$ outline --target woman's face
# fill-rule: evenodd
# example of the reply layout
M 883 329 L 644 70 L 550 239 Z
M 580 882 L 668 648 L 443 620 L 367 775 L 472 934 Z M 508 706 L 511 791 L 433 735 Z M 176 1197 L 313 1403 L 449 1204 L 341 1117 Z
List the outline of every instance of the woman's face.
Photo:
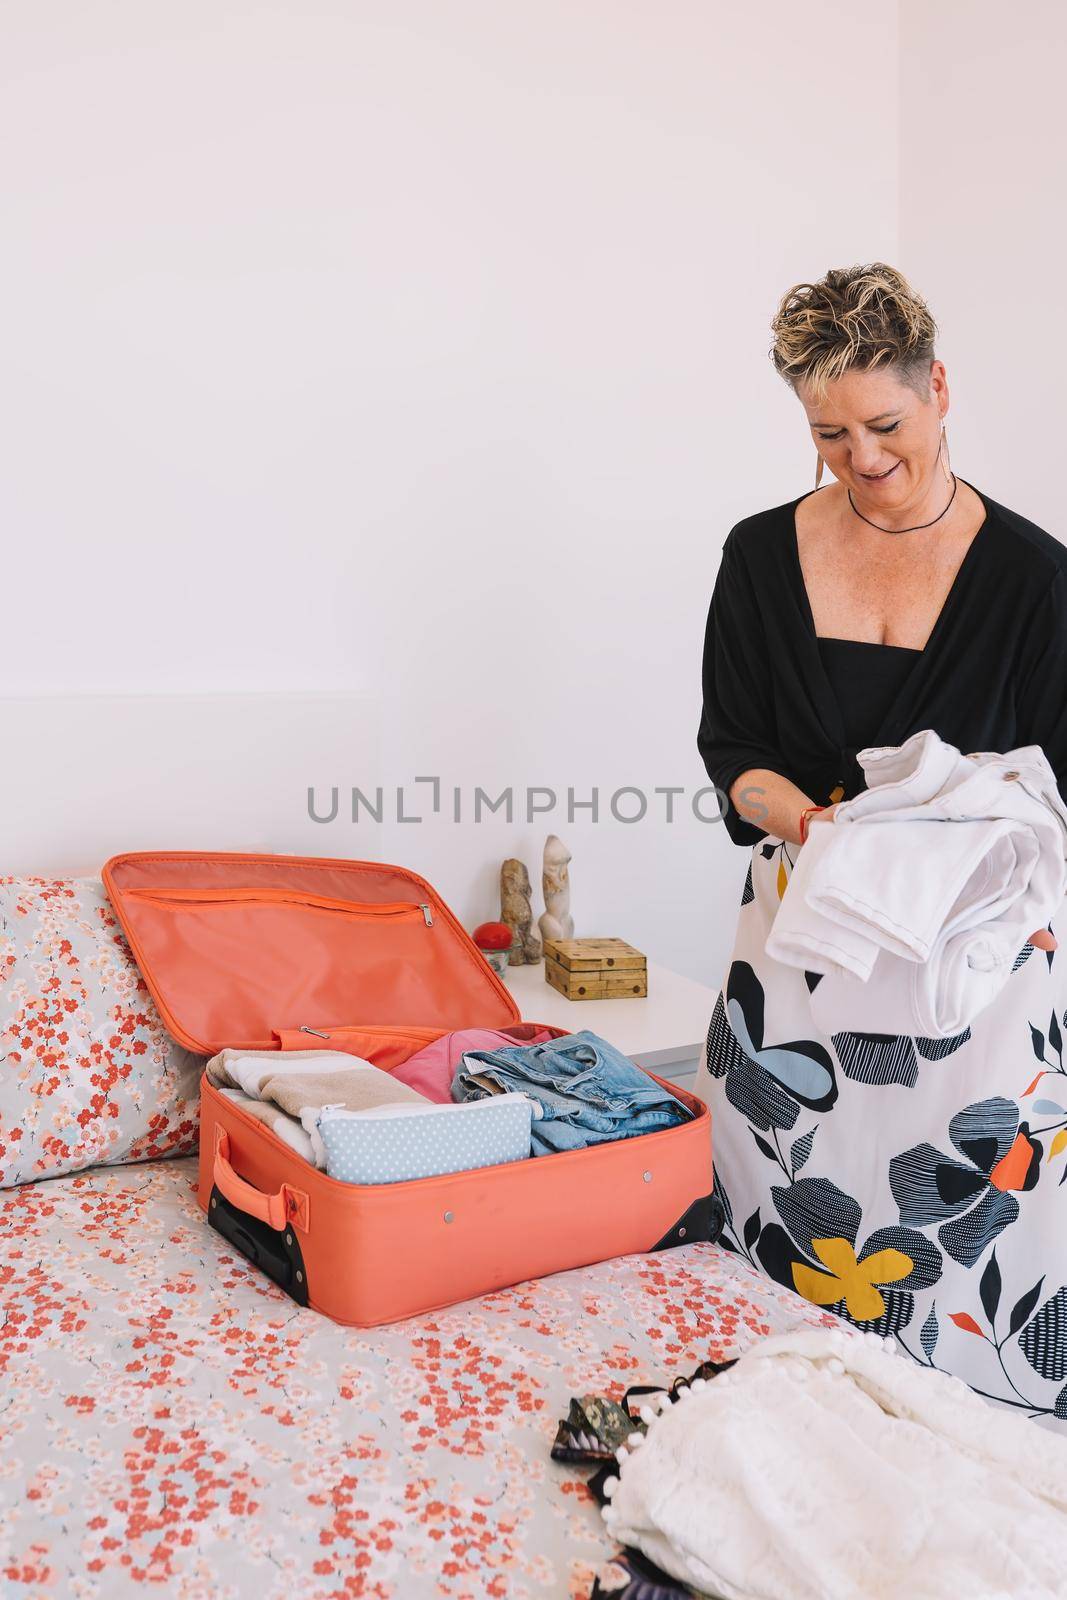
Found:
M 824 398 L 817 402 L 803 383 L 798 390 L 817 448 L 835 477 L 853 491 L 854 498 L 886 509 L 911 504 L 930 487 L 937 463 L 942 415 L 947 412 L 948 392 L 943 363 L 932 362 L 930 397 L 924 401 L 891 368 L 847 372 L 829 384 Z

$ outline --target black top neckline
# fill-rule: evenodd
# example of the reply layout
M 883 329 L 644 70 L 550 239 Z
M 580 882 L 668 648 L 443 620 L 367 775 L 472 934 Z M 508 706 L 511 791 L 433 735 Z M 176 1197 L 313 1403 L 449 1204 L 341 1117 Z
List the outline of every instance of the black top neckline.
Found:
M 963 557 L 925 644 L 917 653 L 925 655 L 943 630 L 942 625 L 948 615 L 976 554 L 977 548 L 989 542 L 983 538 L 994 514 L 992 506 L 975 486 L 957 474 L 958 478 L 978 496 L 985 510 L 985 516 L 975 533 Z M 818 638 L 800 559 L 796 514 L 799 504 L 820 491 L 812 490 L 797 497 L 788 507 L 792 536 L 789 540 L 794 580 L 798 584 L 802 606 L 812 637 Z M 870 641 L 850 641 L 841 642 L 866 643 Z
M 928 670 L 937 655 L 980 557 L 990 543 L 987 534 L 993 519 L 993 507 L 975 486 L 960 477 L 981 499 L 986 514 L 965 553 L 923 648 L 915 651 L 910 671 L 904 675 L 892 700 L 886 707 L 877 732 L 870 740 L 871 745 L 892 742 L 890 731 L 899 708 L 908 703 L 913 687 Z M 796 523 L 796 509 L 803 500 L 818 492 L 813 490 L 799 496 L 783 508 L 787 513 L 789 529 L 788 548 L 790 572 L 810 653 L 813 688 L 824 725 L 831 733 L 838 747 L 846 747 L 845 727 L 838 700 L 824 663 L 801 565 Z M 868 641 L 844 641 L 859 644 Z
M 891 650 L 917 655 L 924 654 L 923 650 L 912 647 L 900 646 L 884 641 L 869 641 L 819 635 L 817 639 L 818 644 L 840 645 L 862 649 Z

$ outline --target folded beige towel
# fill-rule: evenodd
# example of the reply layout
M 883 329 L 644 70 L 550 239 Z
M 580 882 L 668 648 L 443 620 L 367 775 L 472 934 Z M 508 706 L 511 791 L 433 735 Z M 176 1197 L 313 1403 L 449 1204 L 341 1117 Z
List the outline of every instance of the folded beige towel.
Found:
M 327 1156 L 318 1131 L 318 1114 L 326 1104 L 357 1112 L 381 1105 L 403 1103 L 429 1104 L 427 1098 L 364 1059 L 341 1052 L 314 1050 L 286 1052 L 225 1049 L 206 1063 L 207 1080 L 271 1128 L 282 1140 L 324 1170 Z

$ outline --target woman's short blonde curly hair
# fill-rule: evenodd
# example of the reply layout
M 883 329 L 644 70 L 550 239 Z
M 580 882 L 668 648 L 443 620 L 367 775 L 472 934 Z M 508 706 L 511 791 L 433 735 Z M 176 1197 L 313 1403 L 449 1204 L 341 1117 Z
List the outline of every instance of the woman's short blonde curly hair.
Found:
M 827 385 L 848 370 L 895 366 L 902 380 L 924 400 L 929 396 L 929 373 L 937 327 L 927 305 L 899 271 L 881 261 L 842 269 L 830 269 L 819 282 L 795 284 L 783 297 L 771 324 L 774 338 L 770 354 L 777 370 L 795 391 L 802 381 L 818 401 L 824 397 Z

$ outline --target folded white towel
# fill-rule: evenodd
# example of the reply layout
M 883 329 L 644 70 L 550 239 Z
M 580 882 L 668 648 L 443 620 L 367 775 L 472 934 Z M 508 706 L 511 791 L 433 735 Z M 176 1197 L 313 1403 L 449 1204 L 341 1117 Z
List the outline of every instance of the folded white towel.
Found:
M 1067 813 L 1049 763 L 1039 745 L 964 756 L 931 730 L 922 730 L 898 747 L 871 747 L 858 754 L 869 787 L 839 808 L 830 822 L 813 819 L 808 840 L 800 850 L 765 948 L 772 958 L 824 976 L 812 993 L 813 1018 L 827 1030 L 908 1033 L 927 1038 L 959 1035 L 998 994 L 1027 938 L 1058 911 L 1067 892 Z
M 271 1127 L 277 1136 L 324 1171 L 328 1156 L 319 1129 L 319 1112 L 328 1104 L 357 1112 L 381 1105 L 413 1104 L 422 1108 L 431 1105 L 427 1098 L 363 1058 L 336 1051 L 242 1051 L 230 1048 L 209 1059 L 205 1069 L 208 1080 L 249 1114 Z
M 1055 1432 L 977 1398 L 960 1380 L 887 1352 L 876 1334 L 815 1329 L 766 1339 L 745 1352 L 734 1366 L 654 1416 L 639 1447 L 626 1449 L 603 1516 L 615 1541 L 636 1547 L 670 1574 L 721 1600 L 944 1600 L 947 1595 L 996 1600 L 1050 1600 L 1064 1594 L 1064 1553 L 1067 1548 L 1067 1442 Z

